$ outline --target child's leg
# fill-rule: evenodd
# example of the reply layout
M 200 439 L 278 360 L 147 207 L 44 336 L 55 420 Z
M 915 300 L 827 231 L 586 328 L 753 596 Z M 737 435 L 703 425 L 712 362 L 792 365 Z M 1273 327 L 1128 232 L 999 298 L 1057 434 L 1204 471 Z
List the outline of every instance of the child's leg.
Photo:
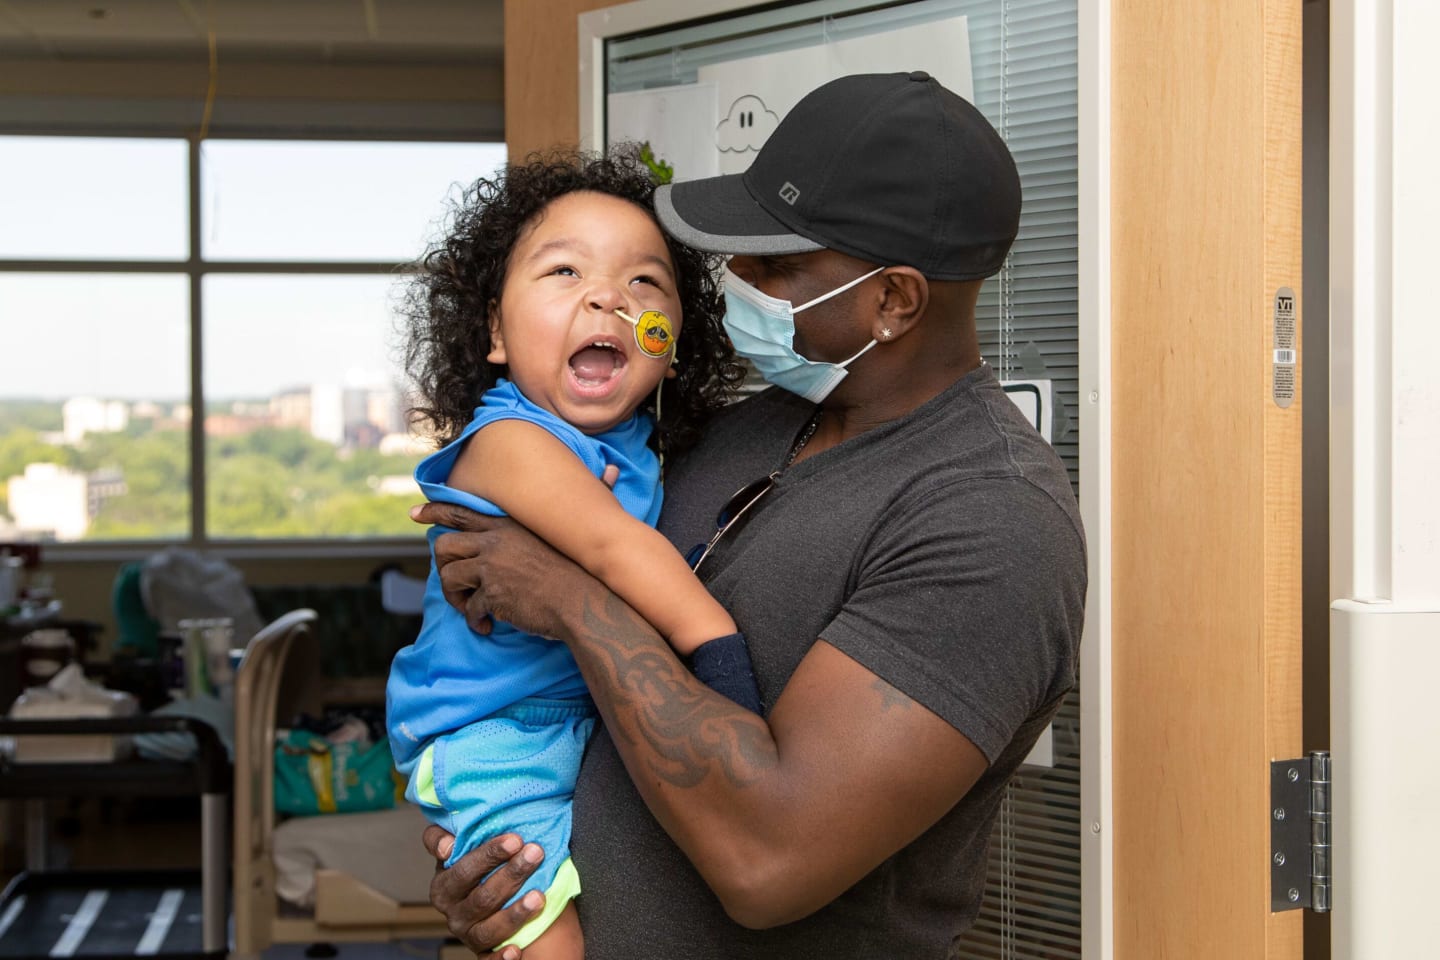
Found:
M 526 960 L 584 960 L 584 941 L 575 906 L 571 901 L 549 928 L 524 949 L 523 955 Z
M 455 849 L 447 866 L 463 854 L 500 833 L 511 832 L 544 848 L 545 859 L 525 887 L 546 891 L 562 865 L 568 861 L 573 793 L 585 744 L 594 726 L 593 709 L 588 702 L 524 700 L 435 741 L 431 768 L 435 797 L 454 822 Z
M 587 703 L 525 700 L 436 741 L 433 759 L 433 781 L 441 805 L 454 824 L 455 846 L 451 861 L 490 838 L 509 831 L 541 846 L 546 856 L 519 894 L 534 888 L 546 895 L 546 909 L 517 933 L 512 942 L 527 951 L 560 917 L 580 890 L 580 882 L 569 854 L 573 790 L 584 745 L 593 726 L 593 708 Z M 571 908 L 573 936 L 555 941 L 581 943 Z

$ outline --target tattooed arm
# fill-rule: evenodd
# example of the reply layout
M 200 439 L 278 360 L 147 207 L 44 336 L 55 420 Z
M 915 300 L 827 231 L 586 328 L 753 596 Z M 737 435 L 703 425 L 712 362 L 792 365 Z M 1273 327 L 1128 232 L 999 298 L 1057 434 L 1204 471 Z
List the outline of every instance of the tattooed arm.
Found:
M 698 683 L 649 624 L 595 579 L 510 521 L 447 514 L 443 505 L 431 504 L 417 519 L 473 531 L 439 538 L 435 556 L 448 597 L 478 625 L 487 612 L 531 631 L 565 641 L 574 654 L 631 777 L 655 817 L 697 868 L 735 921 L 758 928 L 790 922 L 821 908 L 929 827 L 967 792 L 987 766 L 982 753 L 957 730 L 821 640 L 812 647 L 765 719 L 745 710 Z

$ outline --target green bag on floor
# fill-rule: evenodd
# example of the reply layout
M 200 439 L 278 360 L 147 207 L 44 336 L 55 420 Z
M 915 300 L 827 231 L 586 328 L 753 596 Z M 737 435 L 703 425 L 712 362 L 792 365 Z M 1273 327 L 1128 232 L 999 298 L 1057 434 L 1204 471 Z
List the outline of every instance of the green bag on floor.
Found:
M 370 743 L 350 742 L 334 744 L 306 730 L 292 730 L 277 738 L 275 753 L 275 804 L 277 812 L 303 816 L 341 812 L 358 812 L 393 808 L 403 796 L 404 785 L 395 769 L 388 741 Z

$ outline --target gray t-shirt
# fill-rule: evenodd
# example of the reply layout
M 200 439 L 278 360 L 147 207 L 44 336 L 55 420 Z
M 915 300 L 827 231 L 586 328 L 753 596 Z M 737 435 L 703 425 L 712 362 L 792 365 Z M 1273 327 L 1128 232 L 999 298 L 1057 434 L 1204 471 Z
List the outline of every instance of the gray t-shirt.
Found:
M 704 882 L 645 807 L 605 731 L 593 738 L 576 789 L 572 851 L 584 888 L 578 904 L 590 960 L 661 958 L 943 958 L 954 938 L 973 922 L 982 896 L 989 833 L 1004 787 L 1075 681 L 1086 581 L 1083 533 L 1067 475 L 1057 456 L 1022 416 L 984 365 L 909 414 L 787 468 L 744 526 L 726 536 L 702 568 L 703 580 L 747 635 L 763 701 L 770 707 L 816 638 L 829 643 L 953 725 L 985 754 L 991 767 L 945 817 L 828 906 L 798 922 L 759 932 L 730 922 Z M 709 428 L 702 444 L 668 473 L 661 529 L 682 551 L 710 537 L 718 508 L 740 487 L 780 466 L 814 406 L 774 388 L 725 411 Z

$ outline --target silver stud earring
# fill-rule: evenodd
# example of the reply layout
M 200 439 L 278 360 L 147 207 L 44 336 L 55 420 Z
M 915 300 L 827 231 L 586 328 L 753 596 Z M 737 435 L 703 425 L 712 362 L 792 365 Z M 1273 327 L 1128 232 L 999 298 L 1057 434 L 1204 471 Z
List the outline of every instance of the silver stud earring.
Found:
M 889 341 L 893 335 L 893 334 L 890 328 L 886 327 L 881 329 L 881 339 Z

